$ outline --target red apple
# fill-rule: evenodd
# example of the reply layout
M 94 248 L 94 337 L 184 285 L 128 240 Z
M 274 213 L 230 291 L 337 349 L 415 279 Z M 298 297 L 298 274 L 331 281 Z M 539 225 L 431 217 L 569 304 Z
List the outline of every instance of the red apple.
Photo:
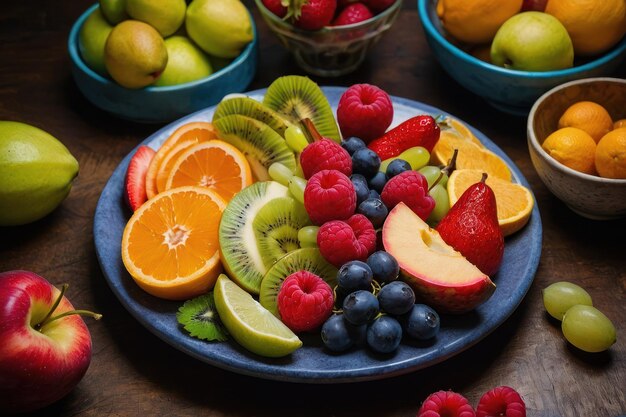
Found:
M 63 296 L 66 286 L 59 290 L 42 277 L 30 271 L 10 271 L 0 273 L 0 415 L 4 412 L 26 412 L 44 407 L 62 398 L 74 388 L 84 375 L 90 363 L 92 347 L 90 333 L 80 314 L 86 314 L 98 319 L 100 315 L 80 310 L 75 310 L 70 302 Z
M 487 275 L 483 273 L 460 253 L 444 242 L 440 235 L 402 202 L 391 210 L 383 226 L 382 237 L 384 247 L 399 263 L 402 279 L 408 283 L 423 302 L 443 313 L 463 313 L 473 309 L 488 299 L 494 293 L 495 285 Z
M 546 7 L 547 1 L 549 0 L 523 0 L 522 6 L 521 9 L 522 12 L 527 11 L 537 11 L 544 12 Z

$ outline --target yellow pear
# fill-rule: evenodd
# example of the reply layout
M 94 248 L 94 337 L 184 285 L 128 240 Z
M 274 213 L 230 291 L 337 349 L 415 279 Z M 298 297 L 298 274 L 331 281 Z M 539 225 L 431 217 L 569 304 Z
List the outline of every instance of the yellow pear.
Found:
M 133 19 L 145 22 L 155 27 L 164 38 L 175 33 L 182 25 L 185 18 L 186 6 L 185 0 L 126 0 L 126 11 Z

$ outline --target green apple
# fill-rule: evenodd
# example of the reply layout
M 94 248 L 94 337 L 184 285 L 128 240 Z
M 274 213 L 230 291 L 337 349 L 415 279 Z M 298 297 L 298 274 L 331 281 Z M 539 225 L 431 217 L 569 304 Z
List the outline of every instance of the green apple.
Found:
M 574 55 L 572 41 L 567 31 L 561 22 L 553 16 L 542 12 L 534 11 L 530 11 L 517 14 L 510 18 L 500 27 L 493 40 L 490 53 L 492 64 L 511 69 L 525 71 L 545 71 L 558 70 L 572 67 Z
M 100 9 L 105 18 L 113 25 L 117 24 L 124 20 L 128 19 L 129 17 L 125 10 L 126 4 L 126 0 L 99 0 Z
M 168 56 L 164 40 L 156 29 L 146 23 L 134 20 L 125 20 L 113 28 L 105 45 L 105 64 L 110 75 L 120 85 L 127 88 L 141 88 L 154 83 L 166 67 Z
M 187 8 L 185 24 L 189 37 L 207 53 L 220 58 L 233 58 L 238 56 L 246 45 L 253 40 L 253 35 L 251 19 L 246 7 L 240 0 L 194 0 Z
M 168 55 L 167 66 L 155 83 L 156 86 L 167 86 L 185 83 L 209 76 L 213 71 L 211 63 L 208 56 L 201 50 L 189 39 L 183 36 L 173 36 L 164 40 Z
M 182 25 L 185 18 L 185 14 L 187 6 L 185 0 L 126 0 L 126 12 L 134 19 L 142 21 L 151 25 L 158 30 L 163 37 L 169 36 L 175 33 Z
M 107 72 L 104 60 L 104 47 L 109 34 L 113 28 L 103 16 L 101 12 L 100 8 L 96 8 L 88 17 L 85 21 L 79 32 L 78 43 L 80 54 L 88 67 L 102 75 L 106 75 Z

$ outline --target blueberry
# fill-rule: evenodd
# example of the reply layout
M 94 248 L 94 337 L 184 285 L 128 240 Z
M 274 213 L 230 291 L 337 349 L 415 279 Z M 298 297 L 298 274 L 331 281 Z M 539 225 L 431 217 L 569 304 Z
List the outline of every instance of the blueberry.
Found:
M 368 323 L 379 313 L 379 304 L 375 295 L 368 291 L 363 290 L 359 290 L 349 294 L 344 300 L 343 305 L 343 313 L 346 320 L 352 324 L 358 326 Z
M 412 169 L 410 164 L 406 161 L 398 158 L 391 161 L 387 167 L 386 172 L 389 179 L 405 171 L 408 171 Z
M 350 261 L 341 266 L 337 274 L 338 287 L 345 293 L 350 293 L 359 290 L 364 290 L 369 291 L 371 288 L 371 284 L 373 279 L 373 275 L 371 270 L 367 263 L 357 260 Z
M 401 341 L 402 335 L 402 328 L 399 322 L 395 318 L 386 315 L 382 315 L 369 325 L 367 331 L 367 343 L 370 348 L 379 353 L 389 353 L 395 351 L 398 347 Z
M 324 344 L 329 350 L 337 352 L 345 351 L 354 345 L 354 341 L 351 336 L 346 322 L 341 314 L 333 314 L 326 320 L 321 329 L 321 338 Z
M 379 199 L 381 198 L 379 193 L 375 190 L 369 190 L 368 198 L 375 198 Z
M 394 281 L 383 286 L 378 293 L 378 299 L 381 310 L 389 314 L 396 315 L 401 315 L 410 311 L 413 307 L 415 303 L 415 294 L 411 287 L 403 281 Z
M 381 284 L 395 281 L 399 275 L 399 265 L 396 259 L 386 251 L 376 251 L 367 258 L 367 263 L 372 271 L 375 279 Z
M 354 152 L 352 156 L 353 173 L 361 174 L 366 178 L 371 178 L 377 173 L 380 166 L 381 160 L 379 156 L 375 152 L 368 148 L 363 148 Z
M 357 213 L 362 214 L 370 220 L 372 224 L 375 229 L 382 227 L 383 224 L 388 214 L 388 210 L 384 203 L 380 199 L 376 198 L 369 198 L 359 204 L 356 211 Z
M 373 177 L 368 180 L 368 183 L 370 190 L 375 190 L 379 193 L 381 193 L 384 187 L 388 180 L 387 176 L 384 172 L 378 171 Z
M 366 145 L 364 141 L 357 137 L 349 137 L 349 138 L 341 141 L 341 145 L 350 155 L 354 154 L 355 151 L 366 147 Z
M 425 340 L 435 337 L 440 328 L 440 320 L 439 316 L 435 310 L 428 306 L 423 304 L 415 304 L 411 310 L 402 317 L 403 328 L 407 335 L 418 340 Z
M 356 192 L 357 198 L 357 206 L 363 201 L 368 198 L 369 193 L 369 189 L 366 178 L 362 175 L 358 174 L 352 174 L 350 178 L 352 182 Z

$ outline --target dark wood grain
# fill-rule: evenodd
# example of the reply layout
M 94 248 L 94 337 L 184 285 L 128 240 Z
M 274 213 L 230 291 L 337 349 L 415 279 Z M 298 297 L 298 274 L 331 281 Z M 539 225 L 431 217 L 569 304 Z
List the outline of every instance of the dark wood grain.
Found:
M 532 185 L 541 213 L 544 229 L 542 258 L 531 290 L 510 319 L 480 343 L 452 359 L 422 371 L 380 381 L 338 385 L 309 385 L 272 382 L 233 374 L 202 363 L 176 350 L 149 333 L 124 309 L 107 286 L 95 257 L 92 228 L 94 212 L 99 194 L 117 164 L 136 144 L 160 127 L 122 121 L 103 113 L 84 99 L 71 79 L 66 43 L 72 22 L 90 5 L 91 1 L 24 0 L 4 2 L 0 11 L 0 119 L 21 121 L 43 128 L 64 142 L 80 163 L 80 173 L 68 198 L 50 216 L 33 224 L 15 228 L 0 228 L 0 270 L 25 269 L 41 274 L 56 284 L 70 282 L 68 295 L 75 305 L 102 313 L 104 320 L 88 322 L 94 345 L 92 364 L 83 380 L 70 395 L 36 415 L 59 416 L 256 416 L 260 417 L 295 416 L 375 416 L 398 417 L 414 416 L 425 397 L 433 391 L 450 388 L 463 394 L 475 405 L 483 393 L 499 384 L 515 387 L 525 398 L 529 416 L 614 416 L 625 414 L 626 348 L 623 338 L 626 331 L 624 293 L 626 286 L 626 221 L 594 222 L 574 215 L 545 188 L 534 171 L 526 147 L 525 120 L 500 113 L 464 89 L 443 72 L 428 49 L 413 0 L 407 0 L 395 25 L 375 47 L 361 68 L 351 75 L 333 79 L 312 78 L 321 84 L 346 86 L 358 82 L 373 82 L 392 94 L 437 106 L 471 123 L 495 142 L 512 158 Z M 618 341 L 607 353 L 589 355 L 567 346 L 556 323 L 546 317 L 542 304 L 541 289 L 558 280 L 576 281 L 590 292 L 595 304 L 617 325 Z M 263 88 L 280 75 L 302 73 L 253 9 L 259 27 L 260 45 L 259 69 L 250 89 Z M 623 64 L 615 75 L 625 77 L 626 68 Z

